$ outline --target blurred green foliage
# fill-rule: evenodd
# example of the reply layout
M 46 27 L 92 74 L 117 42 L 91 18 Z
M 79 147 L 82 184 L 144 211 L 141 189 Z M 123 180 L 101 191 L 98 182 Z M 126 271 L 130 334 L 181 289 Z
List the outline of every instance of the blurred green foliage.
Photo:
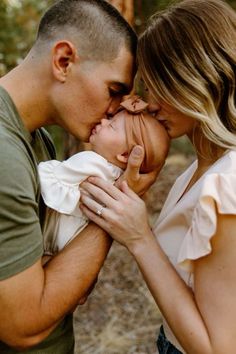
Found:
M 33 42 L 37 31 L 38 22 L 41 15 L 48 5 L 54 1 L 50 0 L 1 0 L 0 3 L 0 76 L 14 67 L 15 67 L 26 54 Z
M 25 56 L 35 39 L 39 20 L 44 11 L 52 4 L 56 1 L 54 0 L 0 0 L 0 76 L 2 75 L 17 65 Z M 135 26 L 138 33 L 145 27 L 146 19 L 158 9 L 165 7 L 172 0 L 134 0 L 135 10 Z
M 0 76 L 4 74 L 18 64 L 25 56 L 35 39 L 39 20 L 42 14 L 51 4 L 55 3 L 55 0 L 0 0 Z M 174 0 L 134 0 L 135 16 L 135 28 L 139 34 L 145 27 L 147 19 L 156 11 L 164 8 Z M 231 5 L 236 9 L 236 0 L 227 0 Z

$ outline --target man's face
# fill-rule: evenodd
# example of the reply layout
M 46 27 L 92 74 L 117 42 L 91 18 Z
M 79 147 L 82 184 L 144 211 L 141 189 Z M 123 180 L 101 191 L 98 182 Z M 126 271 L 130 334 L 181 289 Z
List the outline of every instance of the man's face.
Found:
M 53 114 L 56 118 L 53 118 L 54 122 L 64 128 L 76 137 L 84 141 L 88 141 L 91 132 L 96 125 L 104 118 L 115 113 L 119 105 L 123 95 L 127 94 L 132 88 L 134 72 L 133 66 L 134 64 L 134 59 L 131 54 L 124 46 L 120 51 L 116 59 L 111 62 L 95 62 L 87 61 L 81 62 L 79 56 L 77 62 L 73 64 L 64 84 L 58 83 L 54 96 L 54 104 L 55 110 Z

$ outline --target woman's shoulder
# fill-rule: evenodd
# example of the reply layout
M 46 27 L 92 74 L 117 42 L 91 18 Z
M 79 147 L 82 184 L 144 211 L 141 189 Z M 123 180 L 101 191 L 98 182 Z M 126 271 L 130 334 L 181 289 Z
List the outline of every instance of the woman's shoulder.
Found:
M 199 186 L 199 191 L 198 200 L 193 211 L 191 225 L 187 233 L 184 238 L 178 257 L 178 262 L 181 266 L 189 271 L 192 269 L 192 265 L 191 261 L 211 253 L 212 248 L 211 243 L 211 239 L 216 234 L 218 215 L 227 215 L 236 216 L 236 193 L 235 189 L 236 181 L 236 151 L 231 150 L 226 152 L 221 158 L 214 163 L 204 176 Z
M 206 176 L 213 174 L 221 175 L 228 175 L 226 174 L 236 175 L 236 150 L 227 150 L 209 169 L 206 174 Z

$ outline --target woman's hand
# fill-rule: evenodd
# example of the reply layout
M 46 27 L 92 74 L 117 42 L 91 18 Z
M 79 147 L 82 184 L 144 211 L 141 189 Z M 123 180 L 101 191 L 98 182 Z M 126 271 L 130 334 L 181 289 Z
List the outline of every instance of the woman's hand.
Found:
M 106 231 L 117 241 L 125 246 L 131 251 L 133 247 L 143 241 L 149 236 L 153 237 L 148 221 L 148 218 L 145 203 L 128 187 L 127 182 L 121 182 L 120 190 L 111 183 L 97 177 L 90 177 L 87 181 L 83 183 L 83 188 L 86 192 L 81 194 L 81 208 L 87 217 Z
M 139 174 L 140 167 L 143 161 L 144 155 L 144 151 L 141 146 L 137 145 L 133 149 L 129 157 L 127 167 L 125 171 L 121 176 L 116 182 L 115 185 L 120 189 L 123 181 L 127 181 L 127 183 L 132 190 L 136 193 L 141 196 L 146 192 L 155 181 L 159 172 L 160 171 L 153 171 L 149 173 L 145 174 Z

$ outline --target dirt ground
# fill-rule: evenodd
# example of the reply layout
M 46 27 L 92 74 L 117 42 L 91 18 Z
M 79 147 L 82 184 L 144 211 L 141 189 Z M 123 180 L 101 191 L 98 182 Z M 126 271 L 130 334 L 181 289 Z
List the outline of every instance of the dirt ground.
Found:
M 98 282 L 95 289 L 89 298 L 85 305 L 78 307 L 75 313 L 74 321 L 76 340 L 76 347 L 75 354 L 152 354 L 156 353 L 156 346 L 155 342 L 160 324 L 160 313 L 151 296 L 144 282 L 136 264 L 125 248 L 116 243 L 114 243 L 103 268 L 100 274 Z M 167 158 L 166 164 L 157 181 L 152 187 L 145 198 L 148 208 L 150 216 L 150 222 L 152 223 L 158 215 L 169 190 L 176 178 L 190 163 L 194 159 L 191 156 L 187 158 L 180 154 L 174 154 Z

